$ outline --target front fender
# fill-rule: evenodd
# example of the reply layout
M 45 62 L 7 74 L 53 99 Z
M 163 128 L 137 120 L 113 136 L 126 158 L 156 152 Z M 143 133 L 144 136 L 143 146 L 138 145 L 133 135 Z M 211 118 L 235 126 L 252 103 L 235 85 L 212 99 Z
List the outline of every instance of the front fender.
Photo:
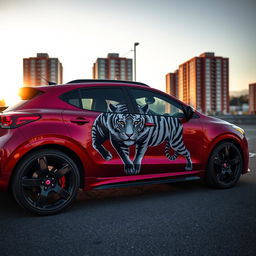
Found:
M 245 136 L 235 135 L 237 134 L 224 133 L 226 134 L 222 134 L 214 138 L 213 139 L 206 151 L 207 156 L 207 160 L 205 163 L 205 168 L 207 168 L 209 158 L 210 158 L 212 152 L 216 146 L 222 142 L 226 141 L 233 142 L 239 149 L 243 158 L 243 168 L 242 173 L 246 173 L 248 170 L 249 153 L 248 150 L 248 144 L 246 139 Z

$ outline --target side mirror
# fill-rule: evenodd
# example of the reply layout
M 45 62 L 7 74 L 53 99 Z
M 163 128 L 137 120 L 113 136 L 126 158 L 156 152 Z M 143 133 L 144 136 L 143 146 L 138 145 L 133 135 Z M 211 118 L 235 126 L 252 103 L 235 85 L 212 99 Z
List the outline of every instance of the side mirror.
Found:
M 194 109 L 190 106 L 186 106 L 185 105 L 184 110 L 185 119 L 188 121 L 192 118 L 194 113 Z
M 146 97 L 145 101 L 147 102 L 145 103 L 149 105 L 154 103 L 155 102 L 155 98 L 153 97 Z

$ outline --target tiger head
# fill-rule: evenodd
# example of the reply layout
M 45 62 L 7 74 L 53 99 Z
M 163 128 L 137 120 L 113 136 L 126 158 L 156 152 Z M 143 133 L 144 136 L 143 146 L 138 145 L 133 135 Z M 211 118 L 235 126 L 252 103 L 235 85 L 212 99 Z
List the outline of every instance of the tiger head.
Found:
M 132 114 L 128 113 L 127 108 L 123 107 L 125 106 L 120 104 L 114 106 L 114 105 L 110 104 L 109 107 L 109 112 L 111 112 L 114 114 L 110 115 L 109 114 L 108 122 L 108 126 L 109 130 L 111 133 L 117 140 L 122 141 L 123 144 L 127 146 L 131 146 L 133 145 L 141 138 L 145 135 L 148 129 L 149 128 L 144 125 L 148 121 L 146 116 L 142 113 L 146 113 L 148 109 L 148 105 L 145 105 L 142 109 L 141 107 L 140 112 L 143 114 Z

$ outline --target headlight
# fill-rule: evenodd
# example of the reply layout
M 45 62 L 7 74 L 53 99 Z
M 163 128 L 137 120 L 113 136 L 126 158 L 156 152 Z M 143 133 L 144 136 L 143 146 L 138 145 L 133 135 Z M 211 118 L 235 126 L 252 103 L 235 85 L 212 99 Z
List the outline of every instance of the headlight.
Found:
M 241 128 L 235 125 L 232 125 L 232 126 L 235 130 L 239 132 L 243 135 L 245 134 L 245 133 L 244 129 Z

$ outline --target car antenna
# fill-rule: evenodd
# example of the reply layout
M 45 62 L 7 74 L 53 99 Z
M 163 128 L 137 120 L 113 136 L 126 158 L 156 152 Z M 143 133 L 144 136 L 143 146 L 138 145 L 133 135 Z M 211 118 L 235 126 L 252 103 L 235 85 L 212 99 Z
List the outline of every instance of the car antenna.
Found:
M 58 83 L 49 81 L 48 80 L 41 76 L 39 76 L 49 84 L 47 85 L 56 85 Z

